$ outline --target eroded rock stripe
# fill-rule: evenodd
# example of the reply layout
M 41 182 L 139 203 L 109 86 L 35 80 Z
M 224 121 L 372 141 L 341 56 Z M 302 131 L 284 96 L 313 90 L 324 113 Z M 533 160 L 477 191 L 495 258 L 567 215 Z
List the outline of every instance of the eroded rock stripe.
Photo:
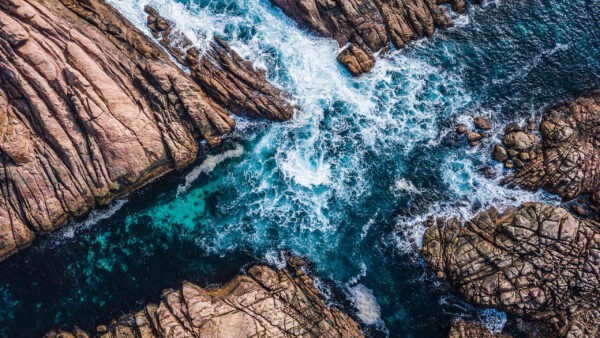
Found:
M 360 326 L 335 308 L 329 308 L 323 302 L 311 279 L 301 270 L 302 262 L 294 259 L 289 268 L 275 271 L 266 266 L 258 265 L 250 268 L 247 275 L 241 275 L 219 288 L 202 288 L 192 283 L 184 282 L 181 288 L 165 290 L 162 295 L 162 301 L 158 304 L 149 304 L 137 313 L 121 318 L 108 325 L 102 325 L 97 328 L 96 336 L 107 338 L 118 337 L 306 337 L 363 337 Z M 47 338 L 89 337 L 87 333 L 75 328 L 72 332 L 56 331 L 46 334 Z
M 222 40 L 216 36 L 209 46 L 208 50 L 199 51 L 186 36 L 177 30 L 176 26 L 159 15 L 158 11 L 147 5 L 145 10 L 148 15 L 147 22 L 152 33 L 177 61 L 188 67 L 194 80 L 218 103 L 238 115 L 247 115 L 253 117 L 261 117 L 277 121 L 289 120 L 292 116 L 296 107 L 291 104 L 289 95 L 268 82 L 263 71 L 255 69 L 251 63 L 243 59 Z
M 396 48 L 401 48 L 411 41 L 426 36 L 431 36 L 437 28 L 450 27 L 453 23 L 447 11 L 441 4 L 450 3 L 454 11 L 461 13 L 466 12 L 466 5 L 465 0 L 288 0 L 270 0 L 273 4 L 281 8 L 285 14 L 298 23 L 300 27 L 309 29 L 322 36 L 335 39 L 341 47 L 349 45 L 338 54 L 338 61 L 344 65 L 352 75 L 356 76 L 371 70 L 375 62 L 374 53 L 387 50 L 391 42 Z

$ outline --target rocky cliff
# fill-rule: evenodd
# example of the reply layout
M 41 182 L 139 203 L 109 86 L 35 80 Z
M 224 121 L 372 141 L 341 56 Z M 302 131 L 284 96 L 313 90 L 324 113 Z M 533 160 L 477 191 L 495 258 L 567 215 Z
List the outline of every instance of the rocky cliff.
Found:
M 204 139 L 211 145 L 218 145 L 222 135 L 231 131 L 235 124 L 228 111 L 278 120 L 290 119 L 292 111 L 283 94 L 270 85 L 263 76 L 244 81 L 235 79 L 251 76 L 251 66 L 223 44 L 213 52 L 221 56 L 202 63 L 203 67 L 193 71 L 200 86 L 175 65 L 164 51 L 102 0 L 2 0 L 0 7 L 0 261 L 31 243 L 36 232 L 49 232 L 66 222 L 69 218 L 83 215 L 92 207 L 137 188 L 168 171 L 184 166 L 195 159 L 198 147 L 196 138 Z M 261 93 L 248 100 L 236 93 Z M 243 85 L 245 91 L 227 88 L 233 82 L 239 87 Z
M 600 333 L 600 252 L 600 223 L 576 218 L 564 209 L 539 203 L 525 203 L 518 209 L 509 209 L 500 214 L 494 207 L 481 213 L 471 220 L 462 224 L 458 219 L 428 219 L 428 228 L 424 236 L 422 256 L 439 278 L 448 280 L 466 300 L 478 306 L 495 308 L 538 324 L 540 331 L 536 334 L 566 337 L 597 337 Z
M 371 70 L 375 62 L 374 53 L 388 50 L 390 42 L 397 48 L 401 48 L 411 41 L 426 36 L 431 36 L 436 28 L 450 27 L 453 23 L 446 9 L 441 4 L 450 3 L 454 11 L 462 13 L 466 12 L 466 4 L 465 0 L 320 0 L 270 0 L 273 4 L 281 8 L 284 13 L 298 23 L 300 27 L 309 29 L 322 36 L 335 39 L 343 49 L 338 56 L 338 60 L 355 76 Z
M 223 286 L 202 288 L 189 282 L 184 282 L 181 288 L 176 290 L 165 290 L 162 295 L 162 301 L 158 304 L 149 304 L 138 312 L 115 321 L 108 326 L 102 325 L 97 328 L 97 336 L 108 337 L 362 337 L 361 327 L 337 309 L 327 307 L 323 302 L 311 279 L 302 270 L 303 262 L 297 259 L 290 259 L 288 268 L 275 271 L 266 266 L 257 265 L 250 268 L 247 275 L 239 275 Z M 88 334 L 77 328 L 73 332 L 61 331 L 50 332 L 46 337 L 53 338 L 88 337 Z

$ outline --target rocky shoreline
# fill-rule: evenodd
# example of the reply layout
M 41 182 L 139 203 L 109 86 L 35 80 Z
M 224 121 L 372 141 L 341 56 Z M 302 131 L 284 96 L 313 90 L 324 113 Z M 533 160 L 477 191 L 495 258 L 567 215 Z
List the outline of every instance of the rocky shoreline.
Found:
M 294 257 L 288 257 L 286 269 L 274 270 L 264 265 L 254 265 L 248 269 L 247 274 L 239 275 L 220 287 L 211 286 L 203 288 L 189 282 L 183 282 L 181 288 L 164 290 L 162 294 L 162 300 L 158 305 L 150 303 L 138 312 L 115 320 L 109 325 L 99 325 L 94 336 L 102 337 L 242 337 L 364 337 L 358 324 L 334 307 L 328 307 L 323 301 L 311 278 L 304 271 L 305 261 Z M 89 334 L 76 327 L 69 331 L 61 330 L 49 332 L 45 337 L 78 338 L 89 337 Z
M 491 157 L 509 170 L 501 183 L 532 190 L 544 189 L 561 197 L 566 202 L 573 201 L 571 211 L 541 203 L 525 203 L 518 208 L 507 208 L 501 212 L 492 207 L 467 221 L 429 217 L 421 255 L 439 279 L 447 280 L 468 302 L 481 307 L 492 307 L 529 322 L 528 334 L 564 337 L 595 337 L 600 335 L 600 305 L 600 254 L 599 191 L 596 176 L 598 164 L 598 145 L 595 129 L 596 121 L 600 116 L 600 93 L 594 92 L 546 110 L 538 127 L 541 137 L 537 136 L 538 125 L 530 119 L 524 127 L 514 123 L 505 127 L 501 145 L 494 146 Z M 461 336 L 470 329 L 462 327 L 451 330 L 450 337 Z M 466 126 L 458 126 L 457 131 L 466 135 L 471 146 L 478 145 L 469 138 Z M 476 122 L 476 129 L 490 129 Z
M 307 28 L 319 35 L 336 40 L 342 49 L 338 56 L 338 60 L 354 77 L 370 71 L 375 65 L 375 53 L 383 53 L 390 49 L 390 43 L 396 48 L 402 48 L 411 41 L 424 37 L 433 35 L 436 28 L 452 27 L 453 22 L 446 8 L 442 4 L 449 3 L 454 11 L 458 13 L 465 13 L 467 9 L 466 0 L 404 0 L 395 2 L 382 0 L 357 1 L 351 0 L 333 0 L 325 1 L 307 0 L 271 0 L 271 3 L 278 7 L 302 28 Z
M 280 121 L 292 118 L 294 107 L 289 104 L 287 95 L 274 87 L 247 62 L 221 42 L 212 53 L 193 66 L 194 60 L 187 58 L 187 64 L 192 68 L 193 79 L 172 62 L 164 51 L 116 11 L 101 0 L 78 1 L 68 0 L 8 0 L 0 3 L 0 190 L 0 261 L 31 244 L 36 233 L 50 232 L 63 225 L 71 218 L 81 216 L 97 205 L 105 205 L 115 198 L 140 187 L 170 171 L 183 167 L 195 160 L 198 149 L 197 140 L 205 140 L 211 147 L 220 144 L 222 136 L 233 130 L 235 123 L 229 112 Z M 163 44 L 172 52 L 168 42 Z

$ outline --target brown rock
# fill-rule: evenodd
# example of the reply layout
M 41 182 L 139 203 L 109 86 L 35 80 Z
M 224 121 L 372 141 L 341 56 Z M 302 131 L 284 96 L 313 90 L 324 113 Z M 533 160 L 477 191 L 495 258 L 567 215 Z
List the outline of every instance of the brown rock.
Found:
M 527 189 L 533 189 L 542 188 L 567 200 L 575 198 L 580 195 L 585 194 L 592 195 L 599 191 L 600 179 L 600 148 L 600 93 L 593 93 L 581 97 L 573 101 L 550 109 L 544 114 L 540 128 L 542 140 L 537 143 L 537 148 L 540 149 L 536 156 L 523 167 L 503 181 L 511 186 L 520 186 Z
M 190 69 L 192 77 L 209 96 L 219 104 L 235 114 L 266 118 L 270 120 L 281 121 L 289 120 L 293 115 L 295 107 L 289 103 L 289 95 L 268 82 L 264 73 L 255 69 L 252 64 L 243 59 L 222 40 L 216 36 L 209 49 L 200 55 L 190 40 L 171 23 L 161 17 L 157 11 L 150 6 L 146 6 L 145 10 L 148 15 L 148 25 L 161 44 L 165 47 L 174 58 Z M 365 63 L 359 64 L 366 67 Z M 153 24 L 152 18 L 156 18 Z
M 491 128 L 490 122 L 487 118 L 480 116 L 474 118 L 474 124 L 477 129 L 484 130 L 490 130 Z
M 509 133 L 504 137 L 502 141 L 505 146 L 512 149 L 516 150 L 520 152 L 523 151 L 527 151 L 535 145 L 537 141 L 537 136 L 533 134 L 526 133 L 522 131 L 515 131 Z
M 424 236 L 422 255 L 432 270 L 449 281 L 467 301 L 481 307 L 493 307 L 515 316 L 523 316 L 527 321 L 537 322 L 548 336 L 573 337 L 596 337 L 600 332 L 600 305 L 597 301 L 600 297 L 600 223 L 578 219 L 564 209 L 539 203 L 525 203 L 518 209 L 510 209 L 501 214 L 494 208 L 488 209 L 463 225 L 457 219 L 437 220 L 436 225 L 428 228 Z
M 580 216 L 585 217 L 589 216 L 587 210 L 580 205 L 578 204 L 574 204 L 571 206 L 571 210 L 576 214 Z
M 0 174 L 0 261 L 32 242 L 35 232 L 49 232 L 64 224 L 69 218 L 80 216 L 96 205 L 106 204 L 115 197 L 140 187 L 167 172 L 185 166 L 194 160 L 198 151 L 197 138 L 204 139 L 211 145 L 220 144 L 221 136 L 233 130 L 234 122 L 229 113 L 230 106 L 220 102 L 206 84 L 200 87 L 171 61 L 164 51 L 102 0 L 1 0 L 0 5 Z M 250 99 L 242 103 L 231 99 L 241 106 L 240 110 L 252 111 L 257 105 Z M 221 73 L 231 77 L 243 74 L 236 64 Z M 256 78 L 249 82 L 262 87 L 260 79 Z M 157 16 L 150 19 L 163 29 Z M 263 98 L 257 88 L 255 98 Z M 220 85 L 215 75 L 213 86 Z
M 340 48 L 351 42 L 350 48 L 344 49 L 338 59 L 354 75 L 370 70 L 375 59 L 372 54 L 388 48 L 391 42 L 396 48 L 401 48 L 411 41 L 427 36 L 431 36 L 436 28 L 442 28 L 452 26 L 452 20 L 445 8 L 438 4 L 445 3 L 451 3 L 453 9 L 462 13 L 466 11 L 466 5 L 464 0 L 446 0 L 442 1 L 426 0 L 400 0 L 396 2 L 379 0 L 270 0 L 273 4 L 281 8 L 284 13 L 297 22 L 300 27 L 310 29 L 317 34 L 337 40 Z
M 497 334 L 493 334 L 485 325 L 478 323 L 467 322 L 460 320 L 454 323 L 453 323 L 448 334 L 448 338 L 511 338 L 512 336 L 505 334 L 501 333 Z
M 508 158 L 506 150 L 503 146 L 499 145 L 496 145 L 493 150 L 492 153 L 492 158 L 496 161 L 501 162 L 505 162 Z
M 459 124 L 457 127 L 456 132 L 460 135 L 464 134 L 468 131 L 467 126 L 463 124 Z
M 475 146 L 479 144 L 479 142 L 483 137 L 480 132 L 470 131 L 466 133 L 466 138 L 471 147 Z
M 363 337 L 360 326 L 337 309 L 326 305 L 320 298 L 320 294 L 313 282 L 298 266 L 275 271 L 266 266 L 257 265 L 250 268 L 247 275 L 240 275 L 221 287 L 202 288 L 189 282 L 184 282 L 181 288 L 175 290 L 171 289 L 163 291 L 162 300 L 158 305 L 150 304 L 135 314 L 125 316 L 109 326 L 105 337 L 281 337 Z M 52 332 L 45 337 L 73 337 L 63 330 L 62 333 Z
M 363 73 L 371 70 L 374 66 L 375 60 L 372 54 L 367 50 L 361 47 L 354 43 L 351 43 L 349 47 L 345 48 L 337 57 L 338 61 L 343 64 L 346 68 L 353 76 L 357 76 Z

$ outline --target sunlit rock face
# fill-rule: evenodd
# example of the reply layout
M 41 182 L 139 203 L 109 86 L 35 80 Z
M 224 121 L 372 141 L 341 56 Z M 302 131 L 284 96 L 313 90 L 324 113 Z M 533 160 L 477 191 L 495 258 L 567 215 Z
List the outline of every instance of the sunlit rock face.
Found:
M 275 270 L 263 265 L 257 265 L 250 268 L 247 275 L 239 275 L 223 286 L 202 288 L 192 283 L 184 282 L 181 288 L 176 290 L 165 290 L 162 295 L 162 301 L 158 304 L 149 304 L 143 309 L 132 315 L 126 316 L 108 326 L 102 325 L 98 327 L 98 336 L 105 337 L 337 337 L 363 337 L 360 326 L 335 308 L 329 308 L 323 302 L 311 279 L 302 271 L 303 261 L 291 257 L 288 269 Z M 75 328 L 73 332 L 61 331 L 50 332 L 45 337 L 88 337 L 87 333 Z
M 249 109 L 251 116 L 269 116 L 271 106 L 256 108 L 257 104 L 237 98 L 235 108 L 219 99 L 223 96 L 232 95 L 226 83 L 204 82 L 200 86 L 174 64 L 166 53 L 104 1 L 36 0 L 8 0 L 0 3 L 0 169 L 0 261 L 31 243 L 36 232 L 49 232 L 63 224 L 70 218 L 82 215 L 95 205 L 107 203 L 114 198 L 141 186 L 169 171 L 185 166 L 197 157 L 197 137 L 213 146 L 220 144 L 222 135 L 231 131 L 235 125 L 227 109 L 240 113 Z M 223 56 L 220 62 L 228 64 L 227 69 L 217 62 L 209 63 L 194 73 L 206 76 L 218 68 L 221 78 L 234 78 L 241 66 L 251 69 L 251 65 L 238 56 Z M 244 83 L 247 92 L 271 87 L 264 77 Z M 283 113 L 277 111 L 277 120 L 290 119 L 292 112 L 291 108 Z
M 439 278 L 447 279 L 466 300 L 479 306 L 493 307 L 540 324 L 542 331 L 548 331 L 554 335 L 574 337 L 594 337 L 599 333 L 598 321 L 600 314 L 597 300 L 600 296 L 600 223 L 578 219 L 566 210 L 541 203 L 525 203 L 518 209 L 511 208 L 501 214 L 494 208 L 488 209 L 464 224 L 456 219 L 427 221 L 429 226 L 424 236 L 422 256 Z

